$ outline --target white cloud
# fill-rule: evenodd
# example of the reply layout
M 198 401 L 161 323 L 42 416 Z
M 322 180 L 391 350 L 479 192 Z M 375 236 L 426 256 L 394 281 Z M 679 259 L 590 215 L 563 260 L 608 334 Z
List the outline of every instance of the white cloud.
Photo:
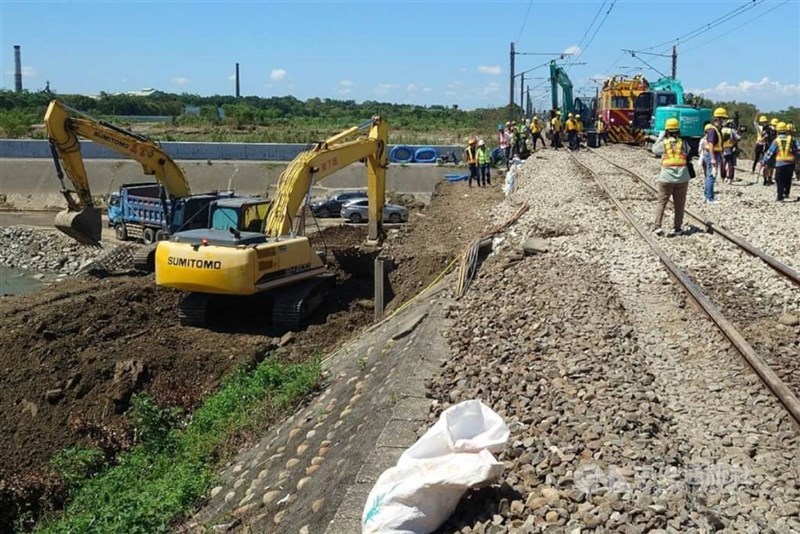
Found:
M 380 83 L 375 87 L 374 92 L 378 94 L 386 94 L 396 87 L 396 85 L 395 84 L 387 83 Z
M 418 91 L 420 89 L 419 88 L 416 84 L 412 83 L 409 83 L 406 87 L 406 91 L 409 93 L 414 93 Z
M 480 92 L 482 96 L 487 96 L 495 93 L 499 91 L 500 88 L 498 83 L 494 82 L 491 82 L 486 86 L 482 88 Z
M 571 45 L 563 50 L 562 53 L 566 55 L 570 55 L 575 56 L 579 55 L 582 51 L 582 49 L 577 45 Z
M 721 82 L 712 88 L 698 89 L 692 89 L 688 91 L 697 94 L 702 94 L 707 97 L 724 100 L 731 99 L 744 99 L 767 101 L 779 100 L 783 97 L 800 98 L 800 84 L 786 84 L 776 81 L 772 81 L 767 77 L 763 77 L 760 81 L 756 82 L 745 80 L 735 83 Z
M 345 87 L 338 90 L 338 94 L 343 95 L 347 95 L 352 93 L 352 90 L 349 88 Z
M 423 92 L 430 93 L 432 90 L 432 88 L 428 87 L 424 87 L 423 90 Z
M 273 69 L 270 75 L 270 79 L 274 81 L 279 81 L 284 80 L 287 76 L 287 71 L 283 69 Z
M 175 77 L 171 80 L 173 84 L 180 85 L 182 86 L 190 83 L 190 79 L 186 77 Z
M 38 73 L 34 67 L 23 65 L 21 68 L 21 73 L 23 78 L 29 78 L 36 77 Z M 16 73 L 13 71 L 6 71 L 7 76 L 12 76 Z
M 453 97 L 457 95 L 458 93 L 455 91 L 449 90 L 445 92 L 445 95 L 449 97 Z
M 341 86 L 345 87 L 349 87 L 353 86 L 353 81 L 349 80 L 342 80 L 339 82 Z
M 502 70 L 501 66 L 480 66 L 476 69 L 479 73 L 493 75 L 497 75 L 501 74 Z
M 227 77 L 227 79 L 231 81 L 235 81 L 236 77 L 235 72 Z

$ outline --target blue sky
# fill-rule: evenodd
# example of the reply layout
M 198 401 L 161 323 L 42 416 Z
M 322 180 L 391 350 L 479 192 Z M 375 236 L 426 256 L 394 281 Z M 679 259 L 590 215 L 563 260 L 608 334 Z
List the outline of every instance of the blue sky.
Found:
M 643 72 L 650 80 L 660 76 L 633 57 L 623 55 L 622 48 L 669 53 L 670 41 L 741 7 L 736 17 L 685 38 L 679 43 L 678 75 L 686 88 L 701 91 L 709 98 L 749 101 L 768 111 L 800 104 L 800 0 L 638 1 L 546 2 L 541 0 L 509 2 L 354 2 L 207 2 L 53 2 L 0 0 L 0 87 L 13 88 L 13 44 L 21 44 L 25 87 L 33 91 L 43 88 L 47 79 L 57 92 L 91 94 L 149 88 L 206 95 L 233 93 L 233 63 L 240 62 L 243 95 L 313 97 L 452 105 L 470 109 L 508 103 L 509 43 L 514 41 L 518 51 L 544 53 L 580 50 L 568 71 L 577 90 L 594 94 L 595 78 L 610 74 Z M 527 74 L 537 108 L 549 100 L 546 81 L 547 69 L 541 68 Z M 517 56 L 517 73 L 547 62 L 548 56 Z M 641 56 L 661 72 L 669 73 L 668 58 Z

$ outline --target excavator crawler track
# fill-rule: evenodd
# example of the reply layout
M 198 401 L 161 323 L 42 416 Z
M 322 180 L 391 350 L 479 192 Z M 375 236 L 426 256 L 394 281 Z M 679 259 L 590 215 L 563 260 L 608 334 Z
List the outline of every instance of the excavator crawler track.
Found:
M 156 245 L 149 245 L 138 248 L 133 254 L 133 268 L 136 270 L 150 273 L 155 271 L 155 251 Z
M 273 307 L 272 318 L 273 329 L 282 333 L 288 331 L 299 331 L 312 313 L 320 306 L 335 283 L 335 276 L 331 274 L 321 276 L 283 288 L 275 292 L 275 302 Z
M 207 323 L 210 296 L 202 293 L 189 293 L 180 301 L 179 316 L 179 321 L 182 326 L 205 327 Z

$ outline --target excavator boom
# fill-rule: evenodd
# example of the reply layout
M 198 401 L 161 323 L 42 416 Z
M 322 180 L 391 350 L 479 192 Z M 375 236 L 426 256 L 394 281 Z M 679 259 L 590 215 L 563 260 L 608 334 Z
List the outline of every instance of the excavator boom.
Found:
M 368 175 L 369 225 L 369 239 L 376 242 L 380 237 L 382 212 L 385 196 L 385 174 L 388 161 L 386 147 L 388 139 L 388 127 L 384 121 L 378 117 L 340 133 L 317 145 L 311 150 L 300 153 L 281 175 L 277 185 L 277 192 L 267 220 L 265 233 L 269 236 L 274 237 L 290 234 L 293 220 L 313 185 L 324 178 L 357 161 L 364 160 L 367 166 Z M 369 128 L 368 136 L 347 140 Z
M 68 208 L 56 215 L 55 227 L 83 244 L 97 244 L 100 240 L 102 228 L 101 215 L 93 201 L 85 167 L 81 153 L 79 137 L 83 137 L 105 146 L 124 156 L 139 161 L 146 175 L 154 175 L 170 197 L 177 198 L 191 195 L 188 182 L 181 168 L 153 141 L 105 122 L 91 118 L 65 105 L 58 100 L 52 100 L 48 106 L 44 121 L 57 173 Z M 70 190 L 63 181 L 65 173 L 74 189 Z

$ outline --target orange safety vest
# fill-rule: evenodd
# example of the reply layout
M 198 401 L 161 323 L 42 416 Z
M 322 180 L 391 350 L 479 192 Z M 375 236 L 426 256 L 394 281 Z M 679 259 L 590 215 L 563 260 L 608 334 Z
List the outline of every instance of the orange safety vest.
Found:
M 465 151 L 467 163 L 470 164 L 477 164 L 477 152 L 476 147 L 468 146 Z
M 682 149 L 682 140 L 678 139 L 666 138 L 664 141 L 665 151 L 662 160 L 662 165 L 665 167 L 681 167 L 686 166 L 686 157 Z
M 775 141 L 777 145 L 776 161 L 787 162 L 791 163 L 795 161 L 795 157 L 794 153 L 790 150 L 792 143 L 792 137 L 787 134 L 784 138 L 778 137 Z M 782 141 L 786 142 L 783 144 L 780 142 Z
M 723 151 L 722 140 L 722 135 L 720 131 L 717 127 L 712 125 L 711 127 L 714 129 L 717 135 L 717 141 L 718 142 L 713 145 L 713 151 L 716 152 L 721 152 Z

